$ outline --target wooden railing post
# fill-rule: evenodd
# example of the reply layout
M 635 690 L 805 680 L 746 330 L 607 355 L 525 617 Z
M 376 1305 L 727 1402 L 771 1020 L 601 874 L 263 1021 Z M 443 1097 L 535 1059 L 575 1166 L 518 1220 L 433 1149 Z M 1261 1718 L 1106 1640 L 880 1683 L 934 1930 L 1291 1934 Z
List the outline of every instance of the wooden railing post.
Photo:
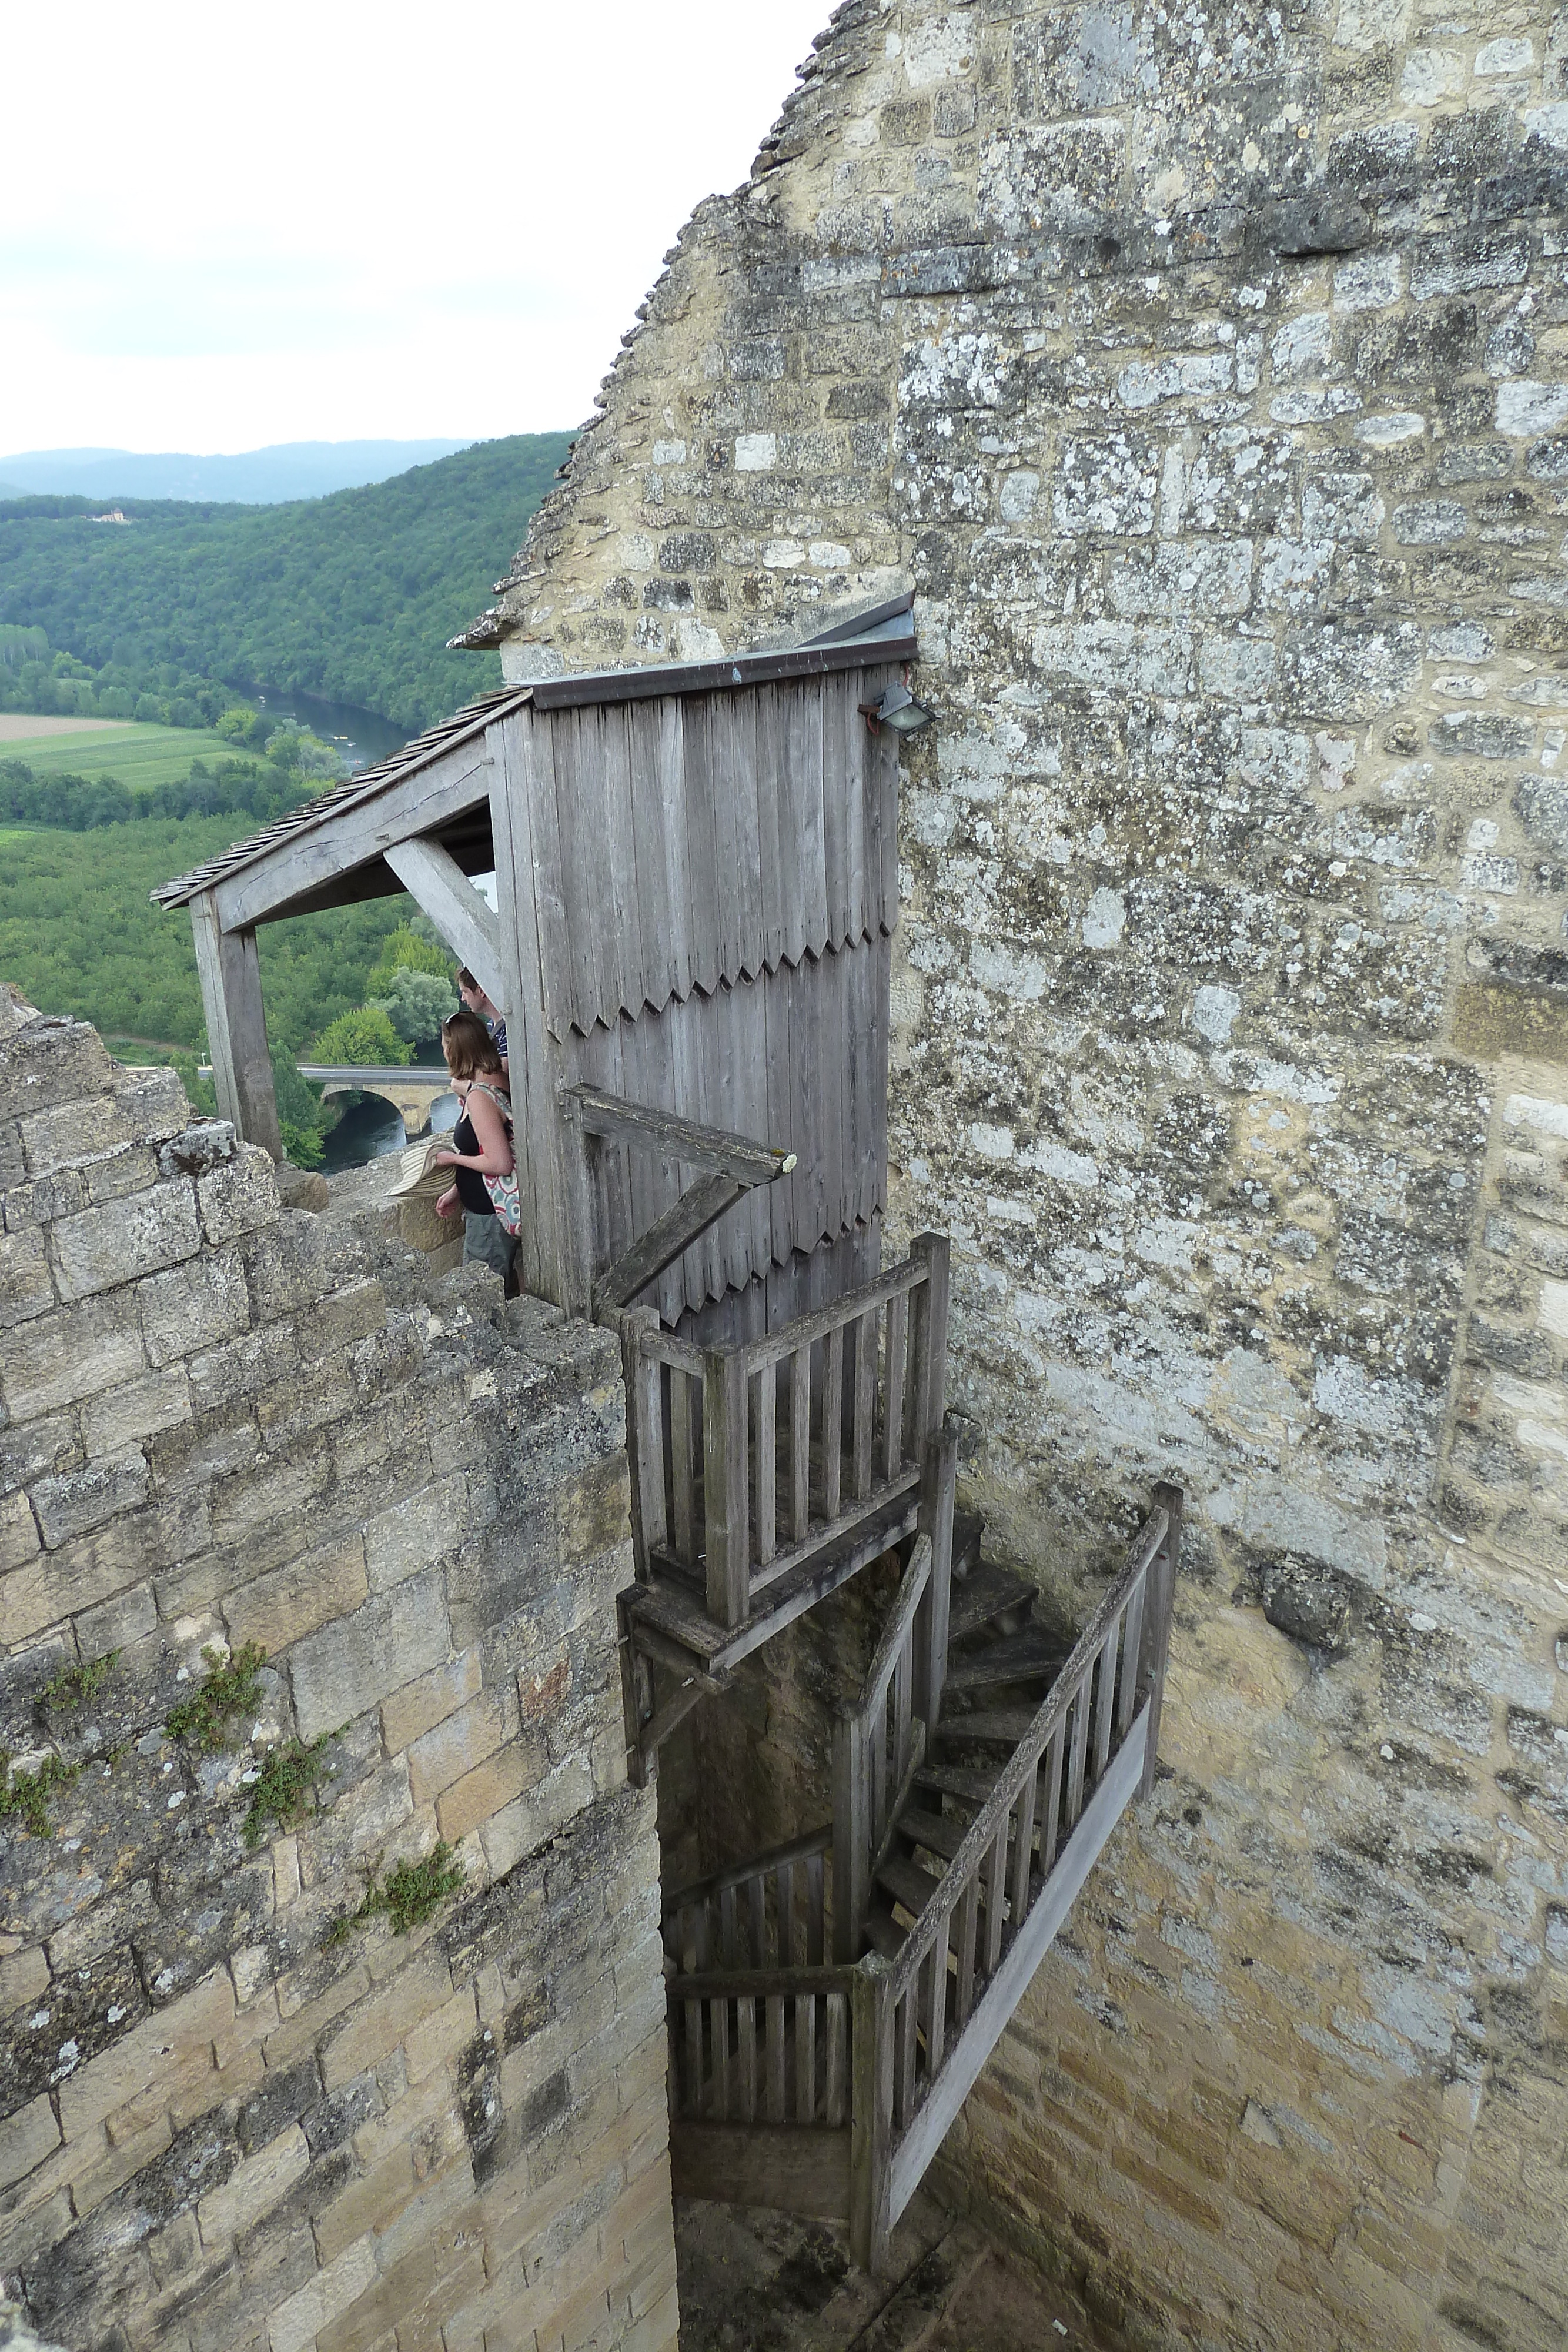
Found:
M 945 1426 L 927 1440 L 924 1454 L 918 1531 L 930 1537 L 932 1547 L 932 1573 L 915 1622 L 914 1709 L 934 1734 L 939 1717 L 946 1668 L 956 1481 L 956 1434 Z
M 926 1440 L 942 1427 L 946 1410 L 946 1377 L 950 1244 L 946 1234 L 924 1232 L 912 1240 L 909 1257 L 925 1262 L 928 1278 L 912 1296 L 913 1322 L 911 1353 L 913 1370 L 909 1397 L 911 1427 L 909 1450 L 917 1460 Z
M 747 1618 L 749 1602 L 749 1524 L 747 1482 L 747 1381 L 745 1357 L 735 1351 L 710 1349 L 704 1352 L 705 1528 L 706 1551 L 706 1605 L 708 1615 L 726 1627 L 737 1627 Z
M 852 2089 L 850 2212 L 851 2255 L 866 2272 L 880 2275 L 886 2268 L 890 2231 L 890 2178 L 893 2029 L 890 1973 L 880 1955 L 872 1954 L 859 1963 L 851 1979 Z
M 858 1958 L 860 1937 L 870 1899 L 869 1877 L 871 1831 L 865 1757 L 866 1726 L 859 1712 L 845 1711 L 835 1719 L 833 1740 L 832 1939 L 834 1963 L 852 1964 Z
M 1143 1616 L 1139 1682 L 1148 1692 L 1148 1714 L 1145 1763 L 1139 1794 L 1146 1797 L 1155 1784 L 1175 1581 L 1178 1559 L 1184 1502 L 1184 1489 L 1163 1482 L 1154 1489 L 1154 1503 L 1167 1512 L 1166 1532 L 1147 1570 Z
M 627 1446 L 631 1474 L 632 1530 L 637 1580 L 648 1581 L 653 1551 L 667 1539 L 664 1456 L 661 1367 L 655 1356 L 643 1345 L 645 1337 L 656 1335 L 660 1325 L 656 1310 L 634 1307 L 619 1316 L 625 1394 Z

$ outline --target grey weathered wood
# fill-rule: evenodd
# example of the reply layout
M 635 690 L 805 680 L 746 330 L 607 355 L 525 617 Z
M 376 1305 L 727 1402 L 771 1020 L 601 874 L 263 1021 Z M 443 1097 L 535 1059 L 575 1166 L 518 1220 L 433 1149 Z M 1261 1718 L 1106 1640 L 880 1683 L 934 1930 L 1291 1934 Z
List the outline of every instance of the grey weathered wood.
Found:
M 777 1378 L 775 1366 L 768 1364 L 756 1376 L 757 1408 L 754 1424 L 756 1498 L 755 1510 L 756 1533 L 755 1554 L 758 1563 L 764 1568 L 772 1562 L 776 1550 L 777 1440 L 776 1435 Z
M 927 1275 L 925 1286 L 911 1296 L 912 1339 L 911 1418 L 914 1425 L 912 1451 L 917 1454 L 925 1440 L 942 1427 L 946 1407 L 946 1371 L 949 1271 L 949 1241 L 946 1235 L 922 1232 L 910 1244 L 909 1259 L 922 1263 Z
M 930 1538 L 932 1570 L 924 1603 L 917 1654 L 915 1706 L 933 1727 L 940 1719 L 948 1657 L 957 1439 L 956 1431 L 943 1427 L 926 1440 L 922 1468 L 920 1528 Z
M 852 2092 L 849 2071 L 849 2011 L 854 1985 L 852 1975 L 848 1991 L 830 1991 L 823 1998 L 825 2063 L 824 2121 L 835 2129 L 844 2125 Z
M 662 1908 L 665 1918 L 688 1906 L 706 1904 L 725 1891 L 743 1888 L 777 1869 L 824 1854 L 831 1840 L 831 1824 L 823 1826 L 686 1885 L 664 1897 Z
M 951 1919 L 951 1914 L 944 1910 L 936 1923 L 927 1969 L 925 2025 L 925 2065 L 928 2078 L 935 2078 L 942 2066 L 946 2036 Z
M 728 1174 L 747 1186 L 768 1183 L 795 1166 L 795 1153 L 788 1147 L 759 1144 L 747 1137 L 715 1129 L 660 1108 L 621 1099 L 580 1082 L 562 1090 L 573 1099 L 585 1128 L 591 1132 L 655 1151 L 691 1167 Z
M 800 841 L 783 831 L 789 801 L 786 782 L 789 756 L 786 704 L 799 689 L 763 685 L 750 697 L 755 715 L 753 777 L 758 815 L 761 963 L 769 971 L 775 970 L 784 957 L 790 900 L 798 896 L 786 877 L 793 877 L 800 856 Z
M 904 2210 L 1115 1825 L 1137 1790 L 1145 1750 L 1146 1713 L 1141 1713 L 1088 1805 L 1075 1832 L 975 2008 L 962 2035 L 949 2046 L 946 2061 L 914 2122 L 892 2151 L 889 2166 L 888 2211 L 894 2221 Z
M 870 1897 L 869 1864 L 873 1843 L 869 1812 L 869 1778 L 866 1762 L 867 1739 L 863 1717 L 858 1712 L 841 1711 L 834 1722 L 832 1760 L 833 1822 L 832 1857 L 833 1908 L 833 1955 L 836 1961 L 848 1964 L 858 1958 L 860 1936 Z
M 747 1501 L 747 1385 L 744 1358 L 737 1354 L 710 1351 L 706 1360 L 704 1419 L 707 1612 L 720 1625 L 737 1627 L 749 1612 L 749 1539 Z
M 884 1375 L 884 1402 L 882 1433 L 882 1475 L 885 1480 L 894 1477 L 902 1463 L 905 1364 L 904 1345 L 909 1293 L 895 1292 L 886 1304 L 886 1348 Z
M 643 929 L 644 911 L 653 912 L 638 885 L 628 712 L 624 708 L 601 708 L 596 714 L 597 773 L 592 780 L 602 831 L 602 846 L 612 879 L 611 894 L 601 908 L 599 961 L 606 1020 L 619 1014 L 640 1015 L 649 990 Z
M 781 2125 L 786 2121 L 786 2076 L 785 2002 L 782 1994 L 768 1993 L 764 2000 L 765 2034 L 764 2114 L 767 2123 Z
M 330 890 L 334 883 L 379 858 L 395 843 L 439 830 L 485 803 L 490 795 L 495 740 L 510 716 L 504 709 L 476 720 L 473 730 L 455 739 L 431 761 L 345 807 L 340 803 L 294 829 L 254 861 L 214 886 L 219 918 L 225 929 L 236 929 L 286 915 L 294 904 Z
M 741 1198 L 746 1188 L 727 1173 L 705 1176 L 682 1195 L 593 1285 L 592 1306 L 594 1316 L 601 1318 L 628 1305 Z
M 1093 1777 L 1097 1782 L 1108 1761 L 1111 1741 L 1115 1726 L 1115 1712 L 1113 1701 L 1118 1641 L 1122 1622 L 1120 1618 L 1113 1622 L 1102 1648 L 1096 1679 L 1093 1738 Z
M 758 2076 L 756 2012 L 756 2000 L 748 1993 L 743 1993 L 736 2000 L 737 2058 L 737 2109 L 738 2119 L 748 2126 L 757 2120 Z
M 843 1537 L 891 1501 L 910 1493 L 918 1486 L 918 1472 L 912 1465 L 900 1472 L 893 1481 L 873 1487 L 862 1507 L 842 1508 L 836 1522 L 813 1528 L 805 1539 L 777 1552 L 768 1567 L 754 1569 L 751 1580 L 753 1594 L 758 1596 L 795 1573 L 814 1558 L 827 1552 Z
M 695 1501 L 696 1439 L 700 1420 L 702 1391 L 686 1371 L 672 1366 L 668 1374 L 669 1385 L 672 1479 L 672 1521 L 670 1538 L 676 1556 L 683 1561 L 695 1566 L 699 1549 Z
M 1166 1523 L 1158 1549 L 1150 1561 L 1145 1585 L 1142 1633 L 1143 1653 L 1140 1680 L 1148 1692 L 1149 1737 L 1140 1795 L 1149 1795 L 1155 1784 L 1176 1575 L 1178 1562 L 1184 1504 L 1184 1490 L 1171 1484 L 1161 1484 L 1155 1488 L 1155 1505 L 1165 1512 Z
M 681 1685 L 672 1697 L 660 1706 L 643 1722 L 638 1742 L 643 1774 L 636 1785 L 647 1785 L 653 1776 L 652 1768 L 658 1749 L 708 1692 L 709 1686 L 704 1678 L 695 1676 Z
M 697 1661 L 669 1638 L 633 1606 L 632 1636 L 634 1647 L 684 1680 L 695 1677 L 707 1691 L 718 1691 L 722 1677 L 707 1674 Z M 628 1588 L 629 1601 L 634 1601 L 645 1588 Z
M 1147 1573 L 1133 1584 L 1128 1599 L 1122 1640 L 1121 1675 L 1117 1704 L 1118 1733 L 1125 1734 L 1137 1701 L 1138 1676 L 1142 1653 L 1141 1632 Z
M 521 1274 L 528 1290 L 580 1315 L 589 1308 L 583 1236 L 573 1232 L 568 1201 L 559 1101 L 560 1052 L 547 1025 L 545 980 L 534 880 L 533 804 L 544 787 L 534 772 L 535 746 L 530 715 L 524 710 L 495 732 L 490 814 L 496 866 L 503 992 L 498 1001 L 507 1020 L 514 1136 L 522 1209 Z
M 873 1472 L 872 1442 L 876 1386 L 879 1310 L 874 1305 L 859 1318 L 854 1327 L 854 1378 L 852 1463 L 852 1490 L 856 1502 L 864 1502 L 871 1494 Z
M 956 2018 L 960 2030 L 967 2021 L 972 2010 L 976 1970 L 979 1890 L 977 1878 L 971 1877 L 965 1885 L 957 1907 L 958 1933 L 957 1974 L 956 1991 Z
M 204 892 L 191 900 L 190 908 L 195 953 L 219 1110 L 244 1140 L 267 1150 L 276 1161 L 284 1157 L 266 1027 L 256 940 L 254 929 L 225 929 L 214 893 Z
M 797 1996 L 794 2000 L 795 2052 L 795 2122 L 800 2126 L 809 2126 L 815 2120 L 817 2105 L 816 2081 L 816 2024 L 819 2007 L 815 1996 Z
M 1023 1919 L 1029 1898 L 1034 1832 L 1034 1818 L 1039 1773 L 1037 1765 L 1028 1772 L 1016 1804 L 1011 1879 L 1009 1891 L 1012 1917 L 1015 1925 Z
M 824 1936 L 824 1878 L 823 1853 L 819 1852 L 806 1857 L 802 1863 L 806 1889 L 805 1953 L 807 1966 L 819 1966 L 822 1962 Z
M 1081 1816 L 1085 1791 L 1090 1706 L 1090 1675 L 1087 1670 L 1074 1681 L 1071 1728 L 1068 1748 L 1066 1769 L 1066 1821 L 1070 1831 Z
M 885 2087 L 891 2079 L 892 2015 L 887 1972 L 880 1959 L 873 1954 L 858 1965 L 852 1981 L 853 2084 L 850 2185 L 851 2253 L 862 2268 L 874 2273 L 885 2269 L 891 2219 L 889 2191 L 890 2121 L 885 2104 Z
M 623 1730 L 629 1780 L 634 1787 L 646 1787 L 650 1782 L 657 1764 L 651 1765 L 643 1737 L 644 1724 L 653 1714 L 651 1673 L 646 1661 L 637 1654 L 631 1637 L 631 1625 L 623 1593 L 616 1601 L 618 1661 L 622 1691 Z
M 790 1456 L 790 1534 L 796 1542 L 806 1540 L 810 1531 L 810 1350 L 809 1346 L 796 1349 L 790 1359 L 789 1422 Z
M 823 1507 L 825 1519 L 831 1524 L 840 1514 L 842 1453 L 842 1381 L 844 1333 L 841 1325 L 831 1324 L 823 1331 L 823 1394 L 821 1440 L 823 1465 Z
M 384 853 L 386 862 L 461 961 L 469 968 L 494 1003 L 504 1003 L 506 994 L 497 918 L 456 862 L 435 840 L 413 838 L 390 845 Z
M 1058 1848 L 1060 1834 L 1061 1794 L 1066 1742 L 1065 1724 L 1059 1724 L 1048 1743 L 1046 1750 L 1047 1783 L 1040 1832 L 1040 1860 L 1042 1875 L 1050 1872 Z
M 862 1685 L 858 1709 L 869 1721 L 882 1706 L 899 1657 L 906 1648 L 915 1615 L 932 1571 L 933 1548 L 928 1535 L 923 1530 L 916 1538 Z
M 659 1360 L 643 1341 L 659 1328 L 655 1310 L 632 1307 L 620 1318 L 632 1493 L 634 1555 L 644 1575 L 651 1550 L 666 1540 L 663 1427 L 663 1383 Z

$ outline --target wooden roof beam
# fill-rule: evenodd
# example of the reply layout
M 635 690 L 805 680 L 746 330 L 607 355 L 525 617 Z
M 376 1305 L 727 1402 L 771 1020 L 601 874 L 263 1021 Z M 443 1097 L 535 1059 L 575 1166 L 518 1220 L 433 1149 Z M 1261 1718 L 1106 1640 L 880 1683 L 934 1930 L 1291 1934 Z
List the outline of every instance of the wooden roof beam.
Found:
M 489 800 L 494 762 L 482 740 L 465 741 L 440 759 L 419 768 L 358 803 L 341 809 L 314 827 L 290 834 L 217 885 L 213 894 L 223 928 L 229 931 L 282 917 L 339 878 L 385 856 L 390 848 L 428 834 Z
M 504 1004 L 507 992 L 503 978 L 498 921 L 476 887 L 441 845 L 425 837 L 392 844 L 383 853 L 387 864 L 464 965 L 472 971 L 493 1003 Z

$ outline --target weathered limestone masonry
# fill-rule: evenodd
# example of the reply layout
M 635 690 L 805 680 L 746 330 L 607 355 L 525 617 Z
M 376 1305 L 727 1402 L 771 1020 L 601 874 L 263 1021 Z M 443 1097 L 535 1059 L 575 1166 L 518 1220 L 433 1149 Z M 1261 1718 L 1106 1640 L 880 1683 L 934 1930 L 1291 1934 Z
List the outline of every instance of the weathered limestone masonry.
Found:
M 614 1340 L 528 1301 L 504 1308 L 497 1282 L 471 1269 L 432 1286 L 379 1231 L 280 1211 L 271 1162 L 219 1122 L 193 1123 L 173 1074 L 117 1071 L 91 1029 L 36 1015 L 0 989 L 0 2273 L 40 2334 L 75 2352 L 559 2352 L 576 2346 L 664 2352 L 676 2336 L 653 1813 L 624 1780 L 612 1596 L 631 1573 L 622 1401 Z M 214 1726 L 223 1747 L 162 1727 L 250 1643 L 267 1654 L 244 1710 Z M 465 1874 L 439 1891 L 443 1840 Z
M 1162 1798 L 1122 1837 L 954 2136 L 967 2179 L 1145 2334 L 1207 2344 L 1547 2348 L 1568 2328 L 1568 1411 L 1562 1378 L 1568 1324 L 1568 576 L 1560 556 L 1568 498 L 1568 14 L 1524 0 L 1328 0 L 1281 7 L 854 1 L 838 13 L 743 189 L 693 217 L 477 642 L 501 642 L 508 675 L 745 646 L 912 584 L 935 730 L 906 754 L 892 1131 L 894 1241 L 923 1224 L 953 1230 L 955 1379 L 968 1483 L 1000 1540 L 1078 1608 L 1156 1475 L 1190 1492 Z

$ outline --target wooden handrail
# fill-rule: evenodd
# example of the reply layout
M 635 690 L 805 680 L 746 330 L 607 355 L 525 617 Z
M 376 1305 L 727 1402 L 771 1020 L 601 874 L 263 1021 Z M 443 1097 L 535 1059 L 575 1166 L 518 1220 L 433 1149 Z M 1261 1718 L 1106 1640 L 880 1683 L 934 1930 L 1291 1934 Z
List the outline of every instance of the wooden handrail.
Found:
M 998 1839 L 1029 1775 L 1036 1769 L 1041 1754 L 1088 1679 L 1107 1634 L 1165 1538 L 1169 1517 L 1164 1507 L 1157 1507 L 1131 1546 L 1126 1564 L 1099 1604 L 1058 1678 L 1009 1758 L 990 1795 L 968 1828 L 898 1957 L 893 1973 L 891 1998 L 895 2005 L 910 1992 L 929 1954 L 939 1926 L 947 1920 Z
M 786 1147 L 768 1146 L 728 1131 L 711 1128 L 654 1107 L 636 1105 L 583 1083 L 560 1087 L 561 1099 L 587 1130 L 602 1138 L 634 1144 L 685 1165 L 729 1175 L 747 1187 L 771 1182 L 776 1176 L 790 1172 L 796 1165 L 796 1154 Z
M 886 1623 L 852 1713 L 868 1717 L 884 1702 L 897 1660 L 931 1575 L 934 1550 L 929 1534 L 921 1533 L 916 1538 Z
M 760 1968 L 754 1969 L 733 1969 L 669 1975 L 664 1981 L 668 2000 L 694 2000 L 764 1998 L 768 1996 L 802 1998 L 837 1993 L 849 1994 L 853 1970 L 846 1968 L 826 1966 L 811 1968 Z
M 739 1886 L 779 1868 L 830 1850 L 833 1830 L 830 1822 L 784 1843 L 725 1868 L 667 1896 L 663 1905 L 663 1917 L 668 1922 L 683 1908 L 709 1900 L 727 1890 Z
M 929 1280 L 928 1266 L 923 1258 L 911 1258 L 863 1286 L 837 1298 L 825 1307 L 730 1350 L 743 1360 L 748 1374 L 820 1339 L 834 1329 L 844 1328 L 901 1293 L 908 1294 Z

